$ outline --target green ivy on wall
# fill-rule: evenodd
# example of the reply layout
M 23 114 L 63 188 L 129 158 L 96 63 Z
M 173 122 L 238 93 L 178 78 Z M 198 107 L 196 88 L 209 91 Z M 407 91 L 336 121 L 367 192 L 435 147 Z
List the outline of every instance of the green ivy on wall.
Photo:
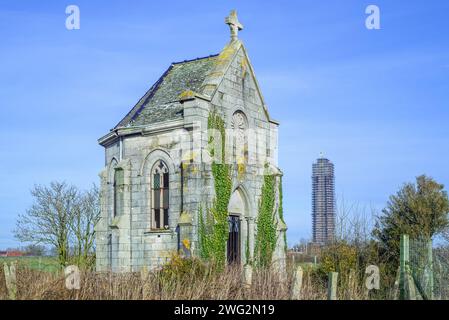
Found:
M 255 242 L 255 262 L 257 267 L 266 267 L 270 265 L 276 244 L 276 222 L 274 214 L 274 209 L 276 193 L 275 187 L 276 181 L 276 176 L 268 174 L 264 176 L 264 182 L 262 188 L 261 200 L 259 206 L 259 214 L 257 218 L 257 230 Z
M 279 205 L 278 212 L 280 220 L 285 223 L 283 215 L 283 201 L 282 184 L 282 176 L 280 176 L 279 183 L 278 191 L 279 193 Z
M 212 135 L 210 130 L 216 130 L 220 133 L 221 143 L 221 157 L 222 155 L 221 163 L 224 164 L 225 162 L 225 145 L 226 141 L 225 128 L 225 124 L 223 119 L 218 115 L 216 111 L 214 111 L 209 114 L 208 120 L 209 138 L 209 145 L 213 146 L 215 145 L 213 144 L 215 137 Z M 211 151 L 210 151 L 212 158 L 215 154 L 215 150 L 214 147 L 213 147 Z
M 278 209 L 280 221 L 282 221 L 285 225 L 285 222 L 283 214 L 283 199 L 282 182 L 283 184 L 282 176 L 280 176 L 279 185 L 279 207 Z M 285 231 L 284 234 L 284 250 L 286 254 L 288 248 L 287 245 L 287 236 Z
M 200 256 L 204 259 L 210 260 L 221 266 L 225 266 L 226 254 L 226 243 L 228 239 L 228 207 L 232 190 L 232 169 L 231 165 L 225 163 L 225 151 L 226 147 L 225 124 L 223 119 L 214 111 L 209 114 L 208 121 L 210 154 L 213 158 L 216 154 L 216 148 L 220 145 L 213 139 L 218 138 L 210 133 L 212 128 L 220 132 L 221 144 L 221 161 L 212 161 L 212 173 L 214 181 L 215 197 L 211 207 L 199 208 L 199 234 Z M 271 264 L 273 254 L 275 250 L 277 240 L 277 236 L 275 211 L 276 193 L 279 192 L 279 220 L 284 222 L 282 200 L 282 179 L 280 179 L 278 189 L 276 183 L 277 175 L 266 174 L 264 178 L 259 206 L 259 214 L 257 218 L 257 228 L 254 252 L 254 261 L 257 267 L 265 267 Z M 246 256 L 249 260 L 250 254 L 249 241 L 246 242 Z M 285 250 L 286 248 L 286 234 L 284 233 Z M 252 261 L 247 260 L 247 263 L 252 263 Z
M 212 174 L 214 179 L 215 197 L 211 208 L 205 208 L 205 218 L 200 208 L 199 223 L 199 237 L 201 258 L 212 260 L 220 266 L 224 266 L 226 255 L 226 243 L 228 239 L 228 207 L 231 195 L 232 187 L 231 166 L 225 163 L 225 125 L 224 120 L 215 112 L 211 112 L 208 118 L 208 129 L 214 129 L 219 131 L 221 135 L 222 163 L 212 162 Z M 213 145 L 214 137 L 209 136 L 209 143 Z M 211 156 L 215 155 L 215 150 L 213 147 L 211 151 Z

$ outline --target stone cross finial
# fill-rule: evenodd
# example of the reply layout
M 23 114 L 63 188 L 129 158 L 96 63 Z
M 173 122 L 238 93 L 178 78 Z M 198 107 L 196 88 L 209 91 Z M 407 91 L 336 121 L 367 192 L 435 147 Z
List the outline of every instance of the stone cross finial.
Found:
M 237 14 L 235 10 L 232 10 L 229 16 L 225 18 L 225 23 L 229 25 L 231 34 L 231 41 L 233 41 L 237 40 L 238 35 L 238 31 L 239 31 L 243 29 L 243 25 L 238 21 Z

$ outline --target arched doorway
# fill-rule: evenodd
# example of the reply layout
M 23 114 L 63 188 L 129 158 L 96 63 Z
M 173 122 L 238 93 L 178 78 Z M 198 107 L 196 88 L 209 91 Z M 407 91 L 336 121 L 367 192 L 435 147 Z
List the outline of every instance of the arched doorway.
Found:
M 229 235 L 227 243 L 227 260 L 228 264 L 239 264 L 241 260 L 241 256 L 242 240 L 244 240 L 242 233 L 241 221 L 245 215 L 246 207 L 242 192 L 237 188 L 231 196 L 228 208 L 228 215 Z

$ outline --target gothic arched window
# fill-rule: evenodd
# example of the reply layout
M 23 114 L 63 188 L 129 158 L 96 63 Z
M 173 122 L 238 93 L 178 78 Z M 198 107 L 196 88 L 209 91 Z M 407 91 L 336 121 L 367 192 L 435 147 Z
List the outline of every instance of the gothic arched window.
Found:
M 231 127 L 233 130 L 233 152 L 234 160 L 238 163 L 246 163 L 248 160 L 248 140 L 247 133 L 248 125 L 246 117 L 244 113 L 240 111 L 238 111 L 233 114 L 231 121 Z
M 169 171 L 167 166 L 161 159 L 153 166 L 152 173 L 151 189 L 152 193 L 152 229 L 168 229 L 169 227 L 168 217 L 169 205 Z
M 113 217 L 115 217 L 123 213 L 123 204 L 124 174 L 123 169 L 119 168 L 116 168 L 114 172 L 113 191 L 114 193 L 113 198 L 114 196 L 113 212 Z

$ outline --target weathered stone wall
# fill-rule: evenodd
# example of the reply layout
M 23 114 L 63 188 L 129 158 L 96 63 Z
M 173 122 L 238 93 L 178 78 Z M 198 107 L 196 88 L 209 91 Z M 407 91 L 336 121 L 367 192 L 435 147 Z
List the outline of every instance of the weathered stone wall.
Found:
M 246 201 L 246 214 L 240 217 L 241 225 L 241 258 L 243 263 L 247 262 L 246 251 L 247 241 L 249 241 L 249 251 L 252 256 L 254 249 L 254 241 L 257 215 L 263 181 L 264 166 L 267 161 L 277 166 L 277 123 L 270 122 L 263 104 L 263 99 L 260 95 L 251 65 L 242 47 L 240 47 L 227 69 L 221 82 L 218 86 L 209 107 L 221 114 L 229 130 L 233 114 L 238 111 L 243 112 L 247 118 L 249 130 L 248 134 L 249 142 L 248 162 L 245 166 L 244 174 L 239 174 L 236 165 L 233 172 L 233 191 L 238 189 L 243 194 Z M 228 140 L 226 153 L 230 161 L 236 161 L 231 158 L 233 154 L 233 146 Z M 213 180 L 208 184 L 209 188 L 207 194 L 213 196 Z M 203 142 L 203 149 L 207 144 L 207 137 Z
M 210 163 L 204 163 L 206 159 L 205 151 L 208 143 L 207 122 L 210 112 L 214 110 L 220 113 L 229 129 L 233 114 L 237 111 L 244 112 L 250 130 L 257 130 L 257 135 L 250 133 L 248 160 L 242 173 L 234 165 L 233 178 L 233 191 L 237 189 L 245 200 L 245 213 L 241 215 L 241 257 L 244 264 L 247 260 L 246 253 L 248 244 L 250 255 L 254 252 L 255 222 L 257 215 L 263 181 L 264 166 L 267 161 L 277 167 L 277 124 L 269 121 L 267 113 L 249 62 L 241 45 L 229 65 L 211 100 L 197 98 L 183 101 L 184 119 L 180 123 L 170 122 L 157 124 L 157 129 L 149 127 L 139 133 L 122 137 L 122 146 L 117 142 L 105 147 L 105 168 L 100 175 L 101 179 L 101 219 L 97 226 L 97 269 L 101 271 L 112 269 L 116 271 L 138 271 L 144 266 L 151 268 L 163 263 L 180 248 L 183 240 L 188 238 L 195 255 L 198 247 L 198 216 L 201 206 L 204 210 L 211 205 L 214 198 L 214 184 Z M 151 196 L 150 179 L 152 166 L 159 160 L 163 160 L 169 168 L 170 193 L 169 222 L 169 230 L 151 230 Z M 124 197 L 123 212 L 113 220 L 113 175 L 116 168 L 124 169 Z M 232 145 L 228 144 L 226 154 L 232 156 Z M 282 254 L 282 250 L 277 250 L 278 259 Z
M 123 271 L 134 270 L 139 270 L 142 265 L 152 266 L 166 260 L 169 256 L 171 251 L 177 251 L 177 238 L 176 229 L 180 206 L 180 169 L 179 164 L 175 163 L 177 148 L 176 138 L 171 132 L 146 136 L 138 135 L 128 136 L 123 139 L 123 162 L 128 163 L 124 167 L 126 180 L 125 184 L 124 211 L 116 218 L 111 220 L 113 204 L 113 188 L 107 188 L 102 190 L 103 197 L 107 198 L 106 213 L 102 213 L 102 222 L 107 221 L 106 229 L 113 234 L 113 240 L 118 238 L 118 245 L 113 247 L 117 248 L 118 269 Z M 169 220 L 169 229 L 155 231 L 151 230 L 151 196 L 150 179 L 152 166 L 159 160 L 163 160 L 169 168 L 170 197 Z M 115 153 L 110 151 L 106 148 L 107 162 L 114 162 Z M 100 265 L 111 264 L 107 261 L 100 261 Z M 104 258 L 103 250 L 99 248 Z M 101 227 L 105 228 L 104 222 Z M 113 183 L 112 179 L 109 184 Z

